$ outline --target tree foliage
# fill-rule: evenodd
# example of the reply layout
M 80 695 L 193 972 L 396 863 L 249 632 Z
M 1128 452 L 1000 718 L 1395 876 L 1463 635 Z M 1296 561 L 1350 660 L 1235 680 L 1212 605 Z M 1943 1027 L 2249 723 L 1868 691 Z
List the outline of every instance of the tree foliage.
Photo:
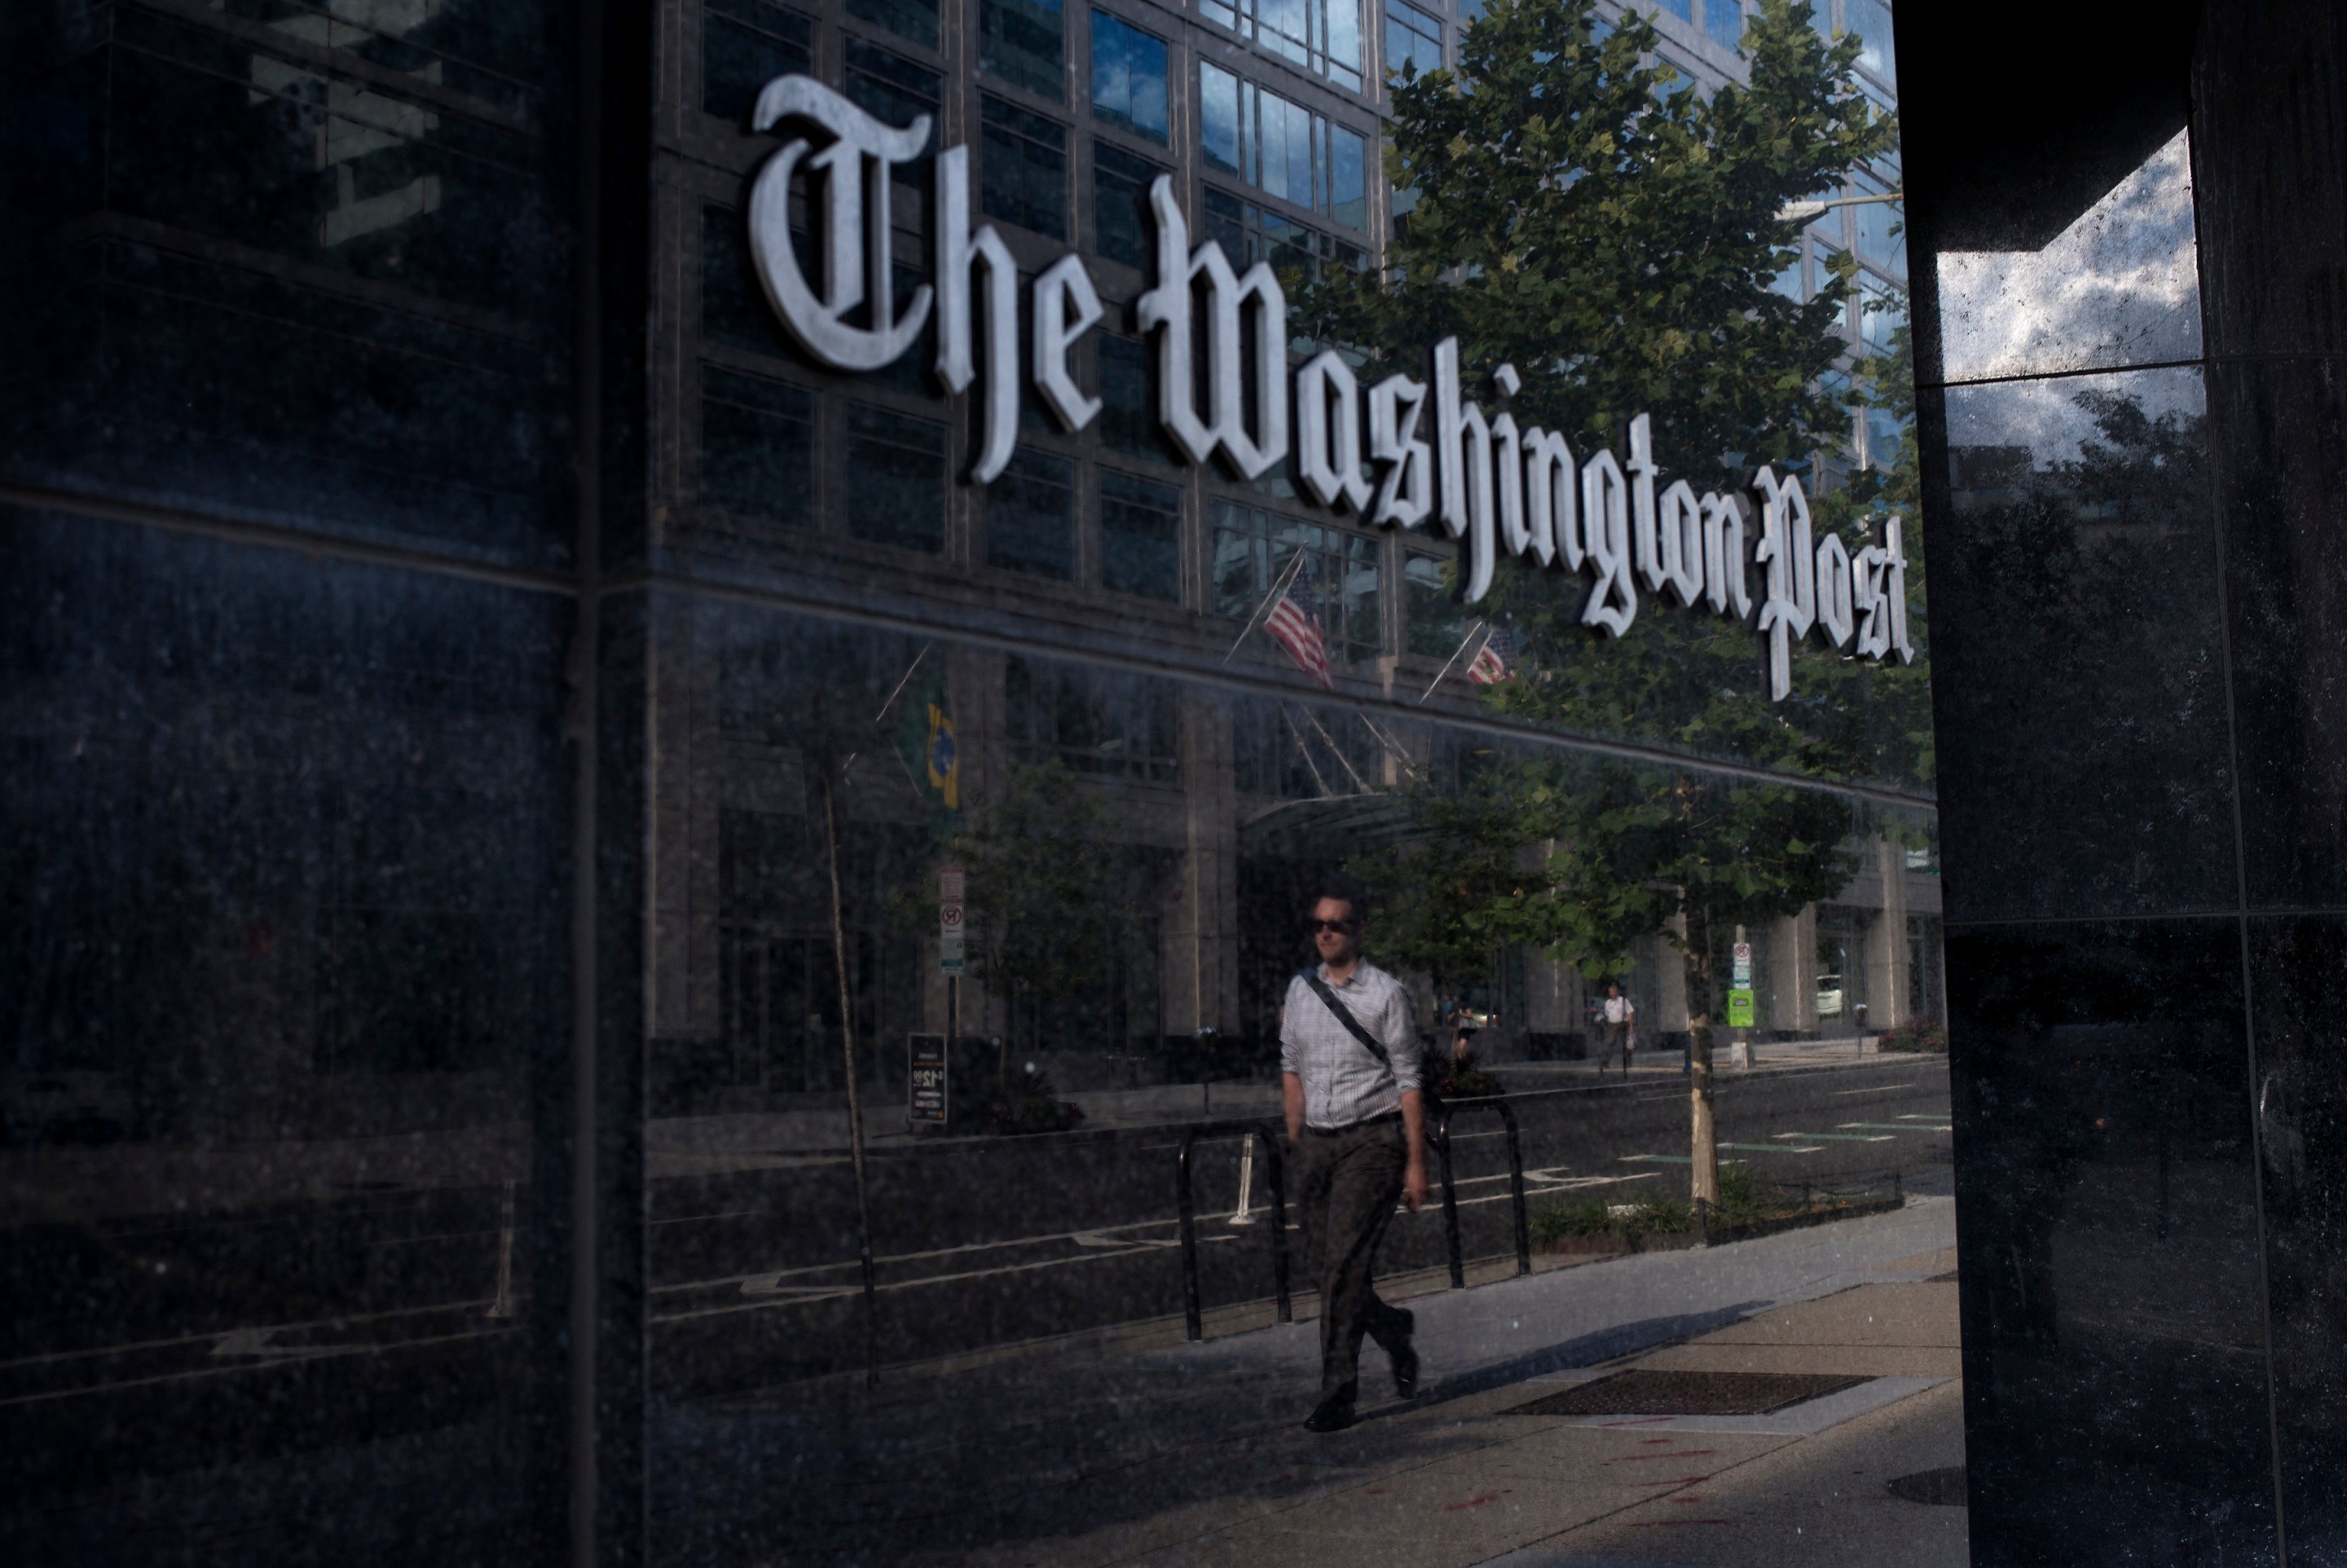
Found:
M 1799 0 L 1768 0 L 1745 37 L 1751 80 L 1701 97 L 1651 65 L 1655 29 L 1635 12 L 1598 41 L 1590 0 L 1496 0 L 1465 35 L 1460 68 L 1398 82 L 1389 166 L 1416 193 L 1384 272 L 1328 276 L 1305 294 L 1305 322 L 1322 340 L 1411 351 L 1456 333 L 1464 365 L 1515 364 L 1523 383 L 1510 403 L 1519 424 L 1564 431 L 1578 454 L 1614 446 L 1632 414 L 1650 415 L 1657 462 L 1704 488 L 1744 488 L 1758 464 L 1808 472 L 1812 452 L 1846 446 L 1853 406 L 1877 403 L 1906 418 L 1913 394 L 1903 357 L 1872 366 L 1856 387 L 1830 372 L 1848 346 L 1837 332 L 1855 269 L 1845 256 L 1806 303 L 1771 287 L 1798 254 L 1799 225 L 1778 215 L 1892 146 L 1893 128 L 1857 90 L 1849 73 L 1858 43 L 1821 39 Z M 1837 892 L 1850 875 L 1851 806 L 1834 793 L 1727 778 L 1695 760 L 1724 757 L 1806 777 L 1928 781 L 1931 726 L 1924 669 L 1876 667 L 1812 645 L 1798 652 L 1791 699 L 1768 701 L 1759 641 L 1747 625 L 1650 603 L 1618 641 L 1581 625 L 1581 594 L 1556 573 L 1505 561 L 1480 613 L 1512 634 L 1516 676 L 1484 690 L 1483 704 L 1547 729 L 1655 743 L 1691 758 L 1686 766 L 1511 751 L 1410 790 L 1414 840 L 1355 863 L 1381 889 L 1380 951 L 1447 984 L 1485 971 L 1496 948 L 1529 947 L 1573 962 L 1592 980 L 1624 971 L 1635 939 L 1665 929 L 1688 947 L 1696 1016 L 1715 1010 L 1713 958 L 1735 926 L 1791 913 Z M 1900 461 L 1818 501 L 1816 522 L 1857 549 L 1891 505 L 1904 503 L 1911 591 L 1922 585 L 1911 430 Z
M 966 926 L 972 976 L 1004 997 L 1032 1009 L 1046 1009 L 1072 1000 L 1099 981 L 1112 958 L 1112 890 L 1120 882 L 1112 856 L 1107 812 L 1072 774 L 1056 764 L 1017 765 L 963 812 L 960 830 L 947 843 L 947 855 L 966 871 Z

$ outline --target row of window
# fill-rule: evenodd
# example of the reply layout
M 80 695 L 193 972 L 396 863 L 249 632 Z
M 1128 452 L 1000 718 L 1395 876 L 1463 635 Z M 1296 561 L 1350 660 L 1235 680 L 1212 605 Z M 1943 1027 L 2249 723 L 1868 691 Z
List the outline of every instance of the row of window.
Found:
M 1383 651 L 1384 574 L 1381 541 L 1372 536 L 1220 499 L 1212 509 L 1211 610 L 1233 620 L 1250 617 L 1299 550 L 1312 557 L 1307 579 L 1332 663 L 1365 662 Z M 808 528 L 816 525 L 815 394 L 792 384 L 704 364 L 702 369 L 701 496 L 709 503 L 774 528 Z M 856 485 L 858 538 L 933 555 L 944 549 L 948 448 L 945 425 L 869 405 L 842 404 L 844 456 Z M 1076 578 L 1077 472 L 1072 458 L 1023 449 L 984 493 L 984 562 L 990 567 L 1066 582 Z M 1099 471 L 1100 582 L 1109 590 L 1178 604 L 1184 491 L 1177 485 L 1103 466 Z M 1410 651 L 1447 656 L 1456 646 L 1434 647 L 1443 634 L 1427 630 L 1457 616 L 1438 558 L 1412 555 L 1409 560 Z M 1146 369 L 1140 355 L 1118 356 L 1113 374 L 1103 354 L 1104 387 Z

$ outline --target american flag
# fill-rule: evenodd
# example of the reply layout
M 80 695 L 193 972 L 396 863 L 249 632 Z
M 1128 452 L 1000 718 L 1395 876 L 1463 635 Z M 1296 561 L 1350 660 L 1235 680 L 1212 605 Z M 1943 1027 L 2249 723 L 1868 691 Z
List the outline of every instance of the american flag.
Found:
M 1307 553 L 1301 559 L 1282 596 L 1265 620 L 1264 629 L 1287 651 L 1300 669 L 1324 690 L 1333 690 L 1333 682 L 1320 624 L 1313 604 L 1312 585 L 1315 568 Z
M 1483 685 L 1491 685 L 1511 678 L 1513 673 L 1512 662 L 1515 653 L 1514 639 L 1506 628 L 1494 627 L 1469 666 L 1467 676 L 1471 682 Z

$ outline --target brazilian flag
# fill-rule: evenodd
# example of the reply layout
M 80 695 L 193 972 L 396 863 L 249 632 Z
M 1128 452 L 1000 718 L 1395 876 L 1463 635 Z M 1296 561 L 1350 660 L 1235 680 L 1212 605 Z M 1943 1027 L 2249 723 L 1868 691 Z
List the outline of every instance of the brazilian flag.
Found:
M 896 744 L 914 784 L 930 804 L 932 835 L 944 838 L 958 830 L 960 804 L 959 753 L 941 658 L 932 651 L 898 695 L 893 714 Z

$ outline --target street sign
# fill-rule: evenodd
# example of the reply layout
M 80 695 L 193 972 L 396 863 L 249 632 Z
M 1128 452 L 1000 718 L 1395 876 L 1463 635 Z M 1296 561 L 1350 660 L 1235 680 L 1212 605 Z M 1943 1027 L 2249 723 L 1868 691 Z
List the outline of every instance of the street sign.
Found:
M 1734 945 L 1732 952 L 1732 983 L 1737 986 L 1748 988 L 1751 982 L 1752 950 L 1749 942 L 1738 942 Z
M 1739 985 L 1730 990 L 1727 1000 L 1727 1021 L 1730 1028 L 1746 1029 L 1755 1026 L 1754 993 L 1748 985 Z
M 910 1129 L 929 1126 L 942 1129 L 948 1124 L 949 1110 L 947 1041 L 943 1034 L 915 1033 L 908 1035 L 907 1122 Z
M 961 867 L 947 866 L 939 872 L 939 970 L 948 976 L 960 976 L 966 966 L 965 874 Z

